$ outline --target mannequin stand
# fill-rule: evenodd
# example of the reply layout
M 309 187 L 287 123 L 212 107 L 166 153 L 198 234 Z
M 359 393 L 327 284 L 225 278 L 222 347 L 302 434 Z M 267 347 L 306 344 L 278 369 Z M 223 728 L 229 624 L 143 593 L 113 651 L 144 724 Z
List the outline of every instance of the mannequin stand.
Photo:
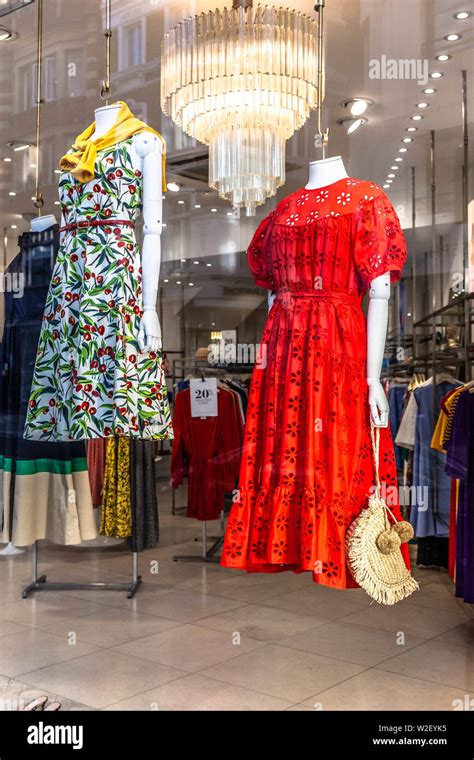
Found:
M 138 552 L 132 552 L 132 580 L 129 582 L 94 582 L 85 583 L 69 582 L 48 582 L 45 575 L 38 576 L 38 542 L 35 542 L 32 547 L 32 581 L 22 592 L 22 597 L 25 598 L 31 593 L 35 591 L 53 591 L 76 590 L 104 590 L 127 591 L 127 598 L 133 598 L 142 581 L 142 577 L 138 573 Z
M 216 552 L 222 547 L 224 540 L 224 510 L 221 513 L 221 518 L 222 535 L 217 537 L 210 537 L 216 539 L 209 549 L 207 547 L 208 540 L 207 529 L 207 521 L 203 521 L 202 526 L 202 555 L 174 555 L 172 559 L 175 562 L 203 562 L 216 563 L 220 562 L 220 556 L 216 556 Z

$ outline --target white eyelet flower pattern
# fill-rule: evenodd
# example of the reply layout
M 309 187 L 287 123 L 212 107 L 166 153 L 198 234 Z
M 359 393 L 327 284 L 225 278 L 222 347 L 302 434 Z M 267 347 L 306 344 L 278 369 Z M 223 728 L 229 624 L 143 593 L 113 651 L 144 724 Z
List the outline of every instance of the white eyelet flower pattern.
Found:
M 294 226 L 297 222 L 299 219 L 299 213 L 292 213 L 286 220 L 286 224 L 290 226 Z
M 298 206 L 303 206 L 308 202 L 310 198 L 310 193 L 306 192 L 297 199 L 296 204 Z

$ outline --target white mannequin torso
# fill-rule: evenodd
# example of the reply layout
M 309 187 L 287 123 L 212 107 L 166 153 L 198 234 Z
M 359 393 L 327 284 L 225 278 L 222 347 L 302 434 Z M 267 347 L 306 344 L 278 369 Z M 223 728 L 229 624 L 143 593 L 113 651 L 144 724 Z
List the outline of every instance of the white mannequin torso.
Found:
M 309 163 L 309 177 L 308 182 L 305 187 L 310 190 L 327 186 L 348 176 L 342 159 L 339 155 L 335 157 L 316 161 Z
M 54 215 L 50 214 L 48 215 L 35 217 L 30 224 L 30 230 L 33 232 L 41 232 L 47 229 L 56 224 L 56 219 Z

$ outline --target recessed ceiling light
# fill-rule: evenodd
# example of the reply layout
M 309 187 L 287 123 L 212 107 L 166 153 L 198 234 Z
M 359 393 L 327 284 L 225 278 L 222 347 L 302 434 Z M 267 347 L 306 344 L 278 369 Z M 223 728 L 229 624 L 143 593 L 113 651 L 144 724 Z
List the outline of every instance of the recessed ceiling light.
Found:
M 365 118 L 360 117 L 354 118 L 346 118 L 340 119 L 336 122 L 340 125 L 345 129 L 347 136 L 353 133 L 356 131 L 362 126 L 366 124 L 368 120 Z
M 437 91 L 435 88 L 429 87 L 423 90 L 423 92 L 424 94 L 429 95 L 435 94 Z
M 194 259 L 193 264 L 198 265 L 200 263 L 199 260 L 195 260 Z
M 60 174 L 61 172 L 61 170 L 59 169 L 55 169 L 54 172 L 56 174 Z
M 425 109 L 429 107 L 429 104 L 426 102 L 421 102 L 417 104 L 416 103 L 416 107 L 420 109 Z
M 364 114 L 369 106 L 373 105 L 373 101 L 370 100 L 370 99 L 357 97 L 344 101 L 342 105 L 350 110 L 352 117 L 359 117 Z
M 440 62 L 445 62 L 451 59 L 452 57 L 451 55 L 447 54 L 440 54 L 436 56 L 435 55 L 435 60 L 439 61 Z
M 186 261 L 185 257 L 184 259 L 183 257 L 181 260 L 181 263 L 185 263 Z
M 17 229 L 17 225 L 16 224 L 12 224 L 11 227 L 11 229 Z
M 195 209 L 199 209 L 201 208 L 201 204 L 195 204 L 194 207 Z
M 386 182 L 388 184 L 392 184 L 393 182 L 393 180 L 391 179 L 387 179 Z
M 402 140 L 403 143 L 409 143 L 413 142 L 413 138 L 409 137 L 404 137 Z
M 452 33 L 445 36 L 444 39 L 449 42 L 454 42 L 460 40 L 462 37 L 462 35 L 457 33 Z
M 182 200 L 178 200 L 178 204 L 181 205 L 185 204 L 184 203 L 184 200 L 180 199 Z
M 212 264 L 211 263 L 207 263 L 206 266 L 208 267 L 212 267 Z
M 210 211 L 214 213 L 217 212 L 217 208 L 211 208 Z
M 401 153 L 406 153 L 408 149 L 406 148 L 400 148 L 399 151 Z
M 421 115 L 415 115 L 411 117 L 411 120 L 417 121 L 421 121 L 424 117 Z
M 232 216 L 233 214 L 233 212 L 232 211 L 228 211 L 227 214 L 227 216 Z
M 386 189 L 390 189 L 391 186 L 389 185 L 391 184 L 387 184 L 387 183 L 383 185 L 383 188 Z
M 439 79 L 443 77 L 445 75 L 441 72 L 437 71 L 430 73 L 430 78 L 435 79 Z
M 162 227 L 167 227 L 167 224 L 166 223 L 162 223 Z
M 7 144 L 16 152 L 27 150 L 31 145 L 30 143 L 22 141 L 14 140 L 7 143 Z
M 418 131 L 418 128 L 416 127 L 409 127 L 405 130 L 408 132 L 414 132 Z
M 54 205 L 60 205 L 60 201 L 54 201 Z
M 398 162 L 402 162 L 403 160 L 403 158 L 402 157 L 399 157 L 395 158 L 395 161 Z
M 4 42 L 11 41 L 17 39 L 18 35 L 17 33 L 5 27 L 1 26 L 0 29 L 0 42 Z
M 177 282 L 176 280 L 176 284 L 180 285 L 181 283 L 182 282 L 178 280 Z
M 175 182 L 169 182 L 167 185 L 167 189 L 172 192 L 179 192 L 181 185 Z
M 10 195 L 8 196 L 16 196 L 16 192 L 12 191 L 11 190 L 8 194 Z
M 472 12 L 470 11 L 460 11 L 456 13 L 452 16 L 457 20 L 465 20 L 471 16 L 472 16 Z
M 189 282 L 188 284 L 190 287 L 194 286 L 194 283 L 193 282 Z
M 399 168 L 398 166 L 391 166 L 391 168 L 390 166 L 391 170 L 397 170 L 398 172 Z
M 11 162 L 12 160 L 12 158 L 10 157 L 6 157 L 2 160 L 4 160 L 4 162 Z
M 168 283 L 169 281 L 170 280 L 166 278 L 162 281 L 165 283 Z
M 392 173 L 390 173 L 389 175 L 388 173 L 388 178 L 391 179 L 393 179 L 396 175 Z

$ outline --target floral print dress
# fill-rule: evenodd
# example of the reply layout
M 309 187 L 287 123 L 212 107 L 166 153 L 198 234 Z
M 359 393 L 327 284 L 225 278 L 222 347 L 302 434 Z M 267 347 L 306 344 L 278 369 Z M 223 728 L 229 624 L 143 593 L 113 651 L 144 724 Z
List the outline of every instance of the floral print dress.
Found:
M 45 307 L 24 433 L 25 438 L 46 441 L 89 439 L 120 435 L 143 439 L 172 438 L 171 416 L 160 353 L 141 353 L 138 344 L 139 326 L 142 314 L 142 274 L 140 256 L 133 225 L 142 210 L 142 173 L 132 162 L 132 138 L 98 152 L 94 180 L 81 185 L 68 171 L 60 174 L 59 188 L 63 225 L 75 225 L 64 232 Z M 114 220 L 129 221 L 131 225 L 114 224 Z M 87 222 L 101 220 L 101 225 L 88 226 Z
M 238 491 L 228 521 L 221 564 L 251 572 L 310 571 L 316 583 L 337 588 L 356 586 L 346 563 L 345 538 L 348 527 L 366 504 L 375 479 L 371 443 L 366 368 L 366 326 L 361 300 L 372 279 L 390 271 L 392 281 L 399 279 L 406 255 L 405 241 L 394 208 L 381 188 L 371 183 L 347 177 L 327 187 L 313 190 L 302 189 L 280 202 L 274 211 L 260 223 L 248 250 L 248 262 L 257 285 L 277 293 L 262 335 L 261 360 L 254 370 L 247 409 L 244 446 Z M 397 513 L 397 485 L 393 445 L 389 429 L 381 429 L 380 472 L 389 505 Z M 408 563 L 406 543 L 401 548 Z

